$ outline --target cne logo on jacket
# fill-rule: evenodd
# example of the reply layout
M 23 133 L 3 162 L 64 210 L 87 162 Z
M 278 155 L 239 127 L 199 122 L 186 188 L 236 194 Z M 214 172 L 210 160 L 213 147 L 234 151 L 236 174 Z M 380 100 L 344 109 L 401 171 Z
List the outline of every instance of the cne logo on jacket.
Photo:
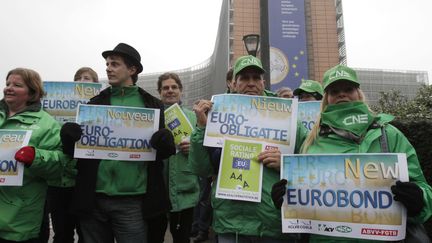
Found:
M 362 114 L 358 115 L 354 115 L 350 116 L 344 118 L 343 123 L 344 125 L 348 126 L 358 124 L 367 124 L 368 122 L 368 115 L 366 114 Z

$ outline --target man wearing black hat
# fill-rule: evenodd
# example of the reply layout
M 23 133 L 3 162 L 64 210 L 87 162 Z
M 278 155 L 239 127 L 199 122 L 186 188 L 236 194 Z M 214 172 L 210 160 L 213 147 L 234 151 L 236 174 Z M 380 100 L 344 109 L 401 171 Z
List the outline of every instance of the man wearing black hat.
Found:
M 112 50 L 104 51 L 102 55 L 106 61 L 106 70 L 111 87 L 107 88 L 90 100 L 89 104 L 153 108 L 160 109 L 160 115 L 159 130 L 151 137 L 150 143 L 157 151 L 156 161 L 141 161 L 137 162 L 89 159 L 79 159 L 77 163 L 78 174 L 76 180 L 76 191 L 72 211 L 80 216 L 80 225 L 85 243 L 100 242 L 115 242 L 122 243 L 147 242 L 148 234 L 148 225 L 146 219 L 169 211 L 170 206 L 165 187 L 162 174 L 163 165 L 162 160 L 175 153 L 175 147 L 173 138 L 170 132 L 164 128 L 164 107 L 161 101 L 135 85 L 139 74 L 143 70 L 139 53 L 132 47 L 121 42 Z M 69 154 L 73 154 L 73 144 L 80 138 L 81 130 L 77 124 L 66 123 L 62 128 L 61 135 L 64 148 Z

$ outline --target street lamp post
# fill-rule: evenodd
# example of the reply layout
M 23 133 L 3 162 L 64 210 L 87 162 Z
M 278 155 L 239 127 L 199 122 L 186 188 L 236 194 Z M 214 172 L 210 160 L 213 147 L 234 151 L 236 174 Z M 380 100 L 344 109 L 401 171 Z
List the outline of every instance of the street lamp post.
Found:
M 245 45 L 245 47 L 249 55 L 252 55 L 256 57 L 258 51 L 260 46 L 260 36 L 257 34 L 250 34 L 243 36 L 243 41 Z

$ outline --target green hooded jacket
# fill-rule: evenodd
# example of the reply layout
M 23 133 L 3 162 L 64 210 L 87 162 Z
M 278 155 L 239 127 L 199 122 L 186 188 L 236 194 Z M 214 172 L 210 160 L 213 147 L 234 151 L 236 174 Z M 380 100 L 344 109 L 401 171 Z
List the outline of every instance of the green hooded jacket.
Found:
M 170 212 L 178 212 L 185 209 L 195 207 L 198 201 L 199 197 L 200 190 L 198 177 L 190 171 L 190 166 L 188 166 L 188 157 L 179 151 L 174 155 L 164 161 L 166 170 L 164 174 L 168 176 L 169 196 L 171 203 L 172 208 Z M 186 108 L 182 107 L 183 111 L 194 128 L 196 125 L 196 117 L 194 113 Z
M 408 220 L 419 223 L 425 222 L 432 214 L 432 189 L 427 183 L 425 179 L 418 160 L 415 150 L 404 135 L 398 129 L 388 123 L 394 118 L 391 115 L 381 114 L 376 117 L 376 121 L 380 126 L 384 126 L 387 134 L 389 152 L 394 153 L 406 153 L 408 166 L 409 180 L 416 183 L 423 191 L 425 205 L 421 213 L 416 218 L 408 218 Z M 318 136 L 314 143 L 307 148 L 307 154 L 348 153 L 380 153 L 381 151 L 380 138 L 382 133 L 380 128 L 376 128 L 368 130 L 363 140 L 358 144 L 350 140 L 341 137 L 333 133 L 326 136 Z M 381 241 L 375 241 L 355 239 L 317 235 L 311 235 L 310 242 L 335 242 L 339 243 L 346 242 L 354 243 L 361 242 L 383 242 Z
M 60 131 L 60 125 L 49 114 L 42 110 L 40 104 L 30 105 L 25 111 L 18 113 L 11 117 L 7 117 L 7 108 L 3 100 L 0 103 L 0 129 L 32 130 L 32 134 L 28 145 L 35 147 L 35 158 L 31 166 L 25 167 L 23 177 L 23 185 L 19 187 L 17 186 L 0 186 L 0 239 L 4 239 L 14 241 L 23 241 L 38 237 L 40 230 L 45 202 L 47 184 L 47 180 L 54 180 L 59 179 L 64 167 L 71 159 L 62 153 L 59 133 Z
M 217 234 L 230 233 L 234 233 L 242 235 L 253 236 L 266 237 L 282 239 L 289 239 L 293 237 L 297 237 L 297 234 L 282 234 L 281 229 L 281 212 L 274 207 L 271 197 L 271 191 L 272 185 L 280 180 L 280 172 L 263 166 L 263 175 L 261 203 L 259 203 L 215 198 L 216 183 L 213 183 L 212 192 L 213 220 L 213 228 Z M 192 172 L 204 177 L 215 175 L 217 169 L 213 168 L 211 164 L 208 151 L 203 145 L 205 129 L 197 126 L 191 137 L 191 149 L 189 155 L 189 162 Z M 297 152 L 307 135 L 307 131 L 305 127 L 299 123 L 297 123 L 296 143 L 295 150 Z

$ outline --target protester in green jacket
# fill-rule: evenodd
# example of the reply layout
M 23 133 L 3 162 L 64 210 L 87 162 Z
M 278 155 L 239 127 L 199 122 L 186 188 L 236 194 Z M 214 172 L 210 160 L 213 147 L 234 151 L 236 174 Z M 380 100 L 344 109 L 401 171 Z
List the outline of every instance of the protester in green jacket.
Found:
M 90 100 L 89 104 L 152 108 L 160 109 L 159 130 L 154 133 L 149 142 L 156 151 L 156 161 L 127 161 L 91 159 L 78 159 L 77 164 L 78 173 L 76 178 L 75 193 L 71 209 L 80 216 L 80 225 L 84 241 L 88 243 L 95 242 L 109 242 L 128 243 L 157 242 L 152 239 L 153 235 L 152 222 L 149 218 L 167 212 L 170 207 L 162 175 L 163 169 L 163 160 L 176 152 L 172 134 L 164 126 L 164 108 L 162 102 L 137 86 L 138 75 L 143 69 L 140 55 L 136 49 L 124 43 L 120 43 L 112 50 L 107 50 L 101 54 L 105 58 L 107 75 L 111 86 Z M 75 123 L 67 123 L 62 126 L 61 135 L 62 141 L 69 153 L 73 154 L 74 143 L 81 138 L 82 131 L 79 125 Z
M 264 165 L 262 191 L 262 198 L 260 203 L 221 199 L 214 197 L 215 191 L 215 182 L 213 185 L 212 205 L 214 210 L 213 228 L 218 235 L 218 243 L 251 241 L 256 242 L 295 242 L 298 238 L 298 234 L 284 235 L 281 232 L 280 212 L 274 209 L 270 195 L 271 186 L 279 180 L 280 150 L 270 150 L 260 153 L 258 158 Z M 211 108 L 211 102 L 207 100 L 201 100 L 194 106 L 194 110 L 197 116 L 197 128 L 193 133 L 191 139 L 191 150 L 189 156 L 189 161 L 193 172 L 201 176 L 217 175 L 218 166 L 220 155 L 220 149 L 209 148 L 208 152 L 203 145 L 204 134 L 207 117 L 207 113 Z M 274 96 L 274 94 L 264 90 L 263 69 L 260 60 L 252 56 L 242 56 L 236 62 L 234 68 L 234 74 L 237 93 L 248 95 Z M 298 149 L 306 136 L 306 130 L 302 125 L 297 125 L 297 135 L 296 148 Z
M 312 80 L 306 80 L 301 83 L 300 87 L 294 90 L 293 94 L 298 97 L 299 101 L 314 101 L 321 100 L 323 96 L 323 89 L 320 83 L 316 81 Z
M 179 243 L 189 243 L 189 239 L 192 226 L 194 208 L 197 204 L 200 190 L 199 185 L 198 176 L 192 174 L 188 165 L 188 159 L 190 144 L 189 140 L 191 134 L 183 134 L 184 139 L 177 146 L 177 153 L 164 160 L 164 167 L 165 171 L 164 176 L 167 177 L 169 196 L 172 208 L 169 214 L 170 230 L 174 242 Z M 167 108 L 175 104 L 181 105 L 181 97 L 183 88 L 182 83 L 179 77 L 176 73 L 164 73 L 158 77 L 157 87 L 163 104 Z M 192 126 L 196 127 L 196 118 L 194 113 L 185 107 L 181 107 L 182 111 L 184 112 Z M 167 215 L 162 215 L 165 219 Z
M 64 171 L 61 176 L 61 180 L 51 181 L 48 182 L 47 205 L 46 219 L 44 219 L 46 222 L 42 230 L 42 232 L 46 231 L 49 236 L 50 229 L 49 231 L 48 212 L 50 214 L 52 224 L 52 228 L 54 233 L 53 238 L 53 243 L 73 243 L 75 236 L 75 228 L 78 236 L 78 243 L 82 243 L 83 242 L 81 233 L 78 222 L 78 218 L 70 212 L 75 183 L 75 178 L 77 173 L 76 166 L 76 162 L 74 159 L 74 163 L 70 163 L 68 167 Z M 85 82 L 98 83 L 98 75 L 94 70 L 88 67 L 82 67 L 77 70 L 74 76 L 74 82 Z
M 28 145 L 20 149 L 15 156 L 15 160 L 25 164 L 22 186 L 0 186 L 0 242 L 6 241 L 11 242 L 35 242 L 40 231 L 47 189 L 47 180 L 54 180 L 59 179 L 65 164 L 69 162 L 70 158 L 62 153 L 59 134 L 60 126 L 57 121 L 41 109 L 40 100 L 44 93 L 41 79 L 38 73 L 30 69 L 18 68 L 10 71 L 7 75 L 6 87 L 4 89 L 4 99 L 0 101 L 0 129 L 31 130 L 32 134 Z
M 391 188 L 395 200 L 400 202 L 406 207 L 409 221 L 417 223 L 423 223 L 432 216 L 432 189 L 427 183 L 423 175 L 415 150 L 404 135 L 396 128 L 388 123 L 394 118 L 390 115 L 373 113 L 365 102 L 365 97 L 360 88 L 356 73 L 353 69 L 338 65 L 328 70 L 324 75 L 324 88 L 325 92 L 321 109 L 320 121 L 315 125 L 302 147 L 302 153 L 311 154 L 334 153 L 379 153 L 383 151 L 379 140 L 382 135 L 381 128 L 384 127 L 387 139 L 388 151 L 392 153 L 405 153 L 407 158 L 409 177 L 409 182 L 399 182 Z M 310 242 L 370 242 L 372 241 L 316 235 L 311 235 Z M 286 180 L 282 180 L 273 186 L 272 195 L 275 206 L 280 208 L 285 190 Z M 347 123 L 345 117 L 358 116 L 367 117 L 367 122 L 357 123 Z

